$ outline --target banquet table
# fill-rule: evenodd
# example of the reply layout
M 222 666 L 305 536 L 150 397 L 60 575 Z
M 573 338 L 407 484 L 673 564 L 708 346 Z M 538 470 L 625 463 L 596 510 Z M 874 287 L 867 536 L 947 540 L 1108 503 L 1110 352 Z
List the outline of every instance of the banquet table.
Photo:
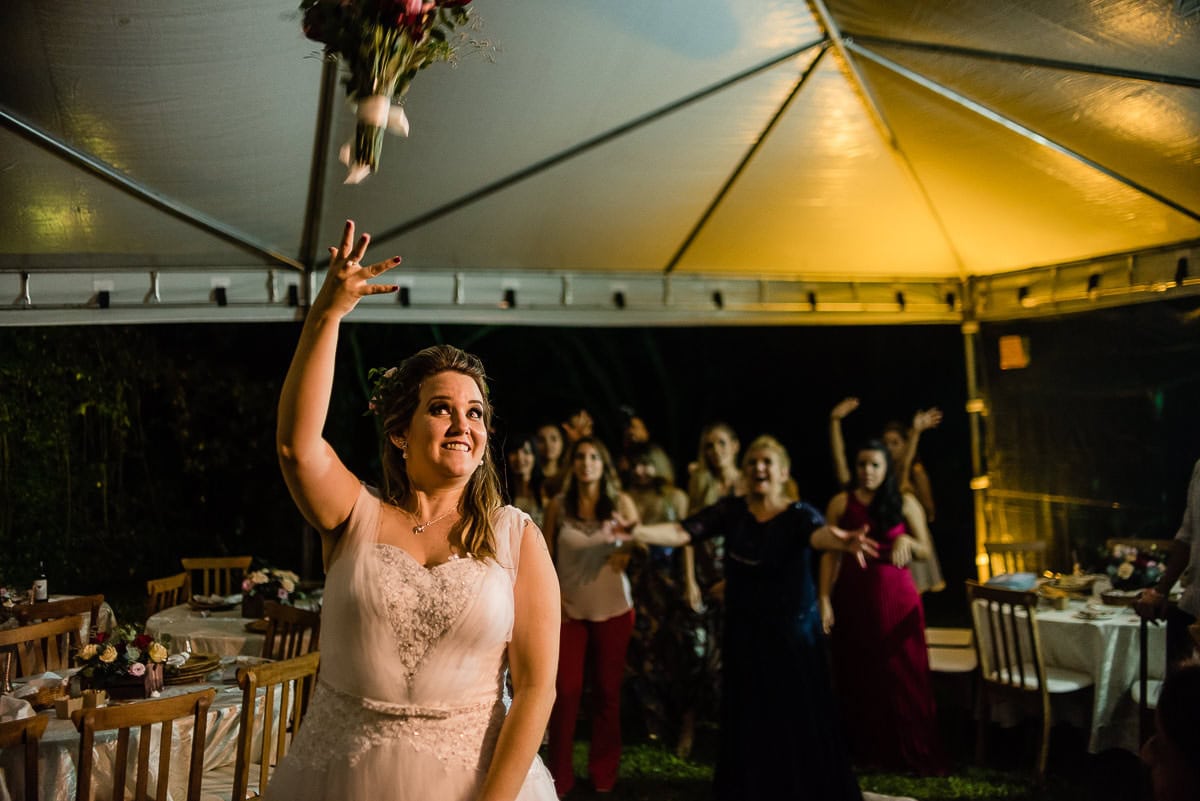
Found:
M 1113 615 L 1098 619 L 1085 618 L 1088 601 L 1072 600 L 1066 609 L 1039 608 L 1037 612 L 1038 631 L 1045 665 L 1070 669 L 1090 675 L 1095 684 L 1090 691 L 1090 704 L 1072 707 L 1068 698 L 1055 698 L 1056 711 L 1062 718 L 1090 728 L 1088 752 L 1098 753 L 1111 748 L 1121 748 L 1135 753 L 1139 750 L 1138 711 L 1130 690 L 1139 678 L 1139 619 L 1129 607 L 1109 607 Z M 1166 627 L 1151 624 L 1148 631 L 1148 671 L 1151 678 L 1161 679 L 1165 665 Z M 979 627 L 982 637 L 980 646 L 986 648 L 987 626 Z
M 240 604 L 223 611 L 201 611 L 184 604 L 164 609 L 148 618 L 145 627 L 147 633 L 158 639 L 170 637 L 170 650 L 194 653 L 212 653 L 221 656 L 260 656 L 265 634 L 248 630 L 246 626 L 254 621 L 242 617 Z
M 40 798 L 46 801 L 73 801 L 76 793 L 76 765 L 81 737 L 70 719 L 58 719 L 52 709 L 38 713 L 50 718 L 39 748 L 39 770 Z M 169 686 L 162 691 L 163 697 L 185 694 L 213 687 L 218 693 L 208 711 L 204 755 L 204 771 L 234 764 L 235 758 L 243 693 L 236 685 L 222 682 L 201 683 Z M 174 721 L 172 733 L 172 751 L 169 778 L 169 799 L 185 799 L 188 755 L 191 747 L 192 722 L 190 718 Z M 103 801 L 111 785 L 116 747 L 116 732 L 98 732 L 94 749 L 94 772 L 97 801 Z M 23 775 L 18 748 L 0 752 L 0 773 L 7 785 L 6 790 L 13 799 L 24 798 Z M 152 727 L 151 765 L 156 767 L 160 725 Z M 151 788 L 155 787 L 157 772 L 152 767 Z M 131 743 L 130 756 L 136 759 L 136 747 Z M 133 775 L 130 769 L 128 780 L 132 789 Z
M 247 627 L 253 620 L 241 617 L 241 604 L 219 611 L 197 610 L 186 603 L 162 610 L 147 619 L 145 628 L 147 633 L 156 638 L 171 637 L 171 650 L 195 653 L 212 653 L 221 656 L 260 656 L 265 638 L 263 630 L 251 631 Z M 299 599 L 295 604 L 300 608 L 319 609 L 319 600 L 315 598 Z

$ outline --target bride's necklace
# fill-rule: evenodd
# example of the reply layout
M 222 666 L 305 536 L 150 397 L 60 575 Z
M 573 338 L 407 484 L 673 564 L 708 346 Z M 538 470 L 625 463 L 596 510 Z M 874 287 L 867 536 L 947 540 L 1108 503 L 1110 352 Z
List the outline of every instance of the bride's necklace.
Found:
M 457 510 L 453 508 L 443 514 L 422 523 L 418 523 L 412 527 L 413 534 L 421 534 L 427 528 L 454 513 Z M 415 521 L 417 516 L 409 514 Z

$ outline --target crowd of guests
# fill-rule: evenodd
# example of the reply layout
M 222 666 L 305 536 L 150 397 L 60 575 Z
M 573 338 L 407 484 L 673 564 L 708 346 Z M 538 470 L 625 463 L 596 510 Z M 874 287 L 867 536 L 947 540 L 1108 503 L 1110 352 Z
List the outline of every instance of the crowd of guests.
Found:
M 822 512 L 800 499 L 785 447 L 769 436 L 758 437 L 743 453 L 734 427 L 720 421 L 704 426 L 684 480 L 677 480 L 672 460 L 652 438 L 643 418 L 628 408 L 615 456 L 595 435 L 594 419 L 584 408 L 503 441 L 507 498 L 542 527 L 557 570 L 563 604 L 556 698 L 548 729 L 548 765 L 560 797 L 574 788 L 573 744 L 581 711 L 591 723 L 587 772 L 594 790 L 608 791 L 616 781 L 621 749 L 621 699 L 633 698 L 649 738 L 669 741 L 681 757 L 691 752 L 698 721 L 720 722 L 722 747 L 716 784 L 722 798 L 793 791 L 785 784 L 799 780 L 811 791 L 814 778 L 783 768 L 798 748 L 820 756 L 830 798 L 859 797 L 850 763 L 936 776 L 945 772 L 930 682 L 920 593 L 943 587 L 928 523 L 935 511 L 929 476 L 916 454 L 917 438 L 942 420 L 938 409 L 918 411 L 910 425 L 894 424 L 853 452 L 846 452 L 840 423 L 860 402 L 848 397 L 829 414 L 834 474 L 844 488 Z

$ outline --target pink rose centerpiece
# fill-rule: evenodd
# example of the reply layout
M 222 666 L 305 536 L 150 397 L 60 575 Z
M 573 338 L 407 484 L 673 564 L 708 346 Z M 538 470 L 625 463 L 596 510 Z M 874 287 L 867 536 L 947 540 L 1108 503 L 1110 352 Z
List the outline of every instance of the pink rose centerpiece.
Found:
M 377 171 L 385 130 L 407 137 L 409 130 L 408 118 L 400 105 L 416 73 L 431 63 L 453 60 L 456 52 L 451 38 L 470 20 L 469 0 L 301 0 L 305 37 L 323 44 L 326 57 L 342 59 L 350 71 L 345 80 L 348 98 L 358 106 L 355 138 L 342 147 L 340 157 L 350 170 L 345 183 L 358 183 L 370 173 Z
M 263 567 L 247 573 L 242 583 L 243 599 L 243 617 L 255 619 L 263 617 L 263 605 L 265 601 L 274 601 L 286 605 L 294 605 L 295 600 L 306 597 L 298 588 L 299 578 L 295 572 L 271 567 Z

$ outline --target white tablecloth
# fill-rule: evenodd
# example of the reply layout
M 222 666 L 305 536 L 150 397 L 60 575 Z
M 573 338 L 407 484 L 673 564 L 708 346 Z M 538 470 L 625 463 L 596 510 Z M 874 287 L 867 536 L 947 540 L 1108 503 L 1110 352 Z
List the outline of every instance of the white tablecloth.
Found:
M 46 801 L 73 801 L 76 793 L 76 762 L 78 758 L 80 737 L 72 721 L 58 719 L 51 710 L 38 713 L 51 718 L 40 745 L 39 762 L 40 797 Z M 235 685 L 213 684 L 167 686 L 163 696 L 179 695 L 214 686 L 218 692 L 208 712 L 204 764 L 205 771 L 234 763 L 236 757 L 236 746 L 241 708 L 241 690 Z M 193 727 L 190 719 L 174 721 L 172 758 L 169 776 L 170 799 L 186 798 L 186 779 Z M 98 733 L 94 749 L 93 786 L 97 788 L 97 801 L 107 798 L 107 788 L 111 788 L 116 744 L 115 732 Z M 18 749 L 9 749 L 0 754 L 0 772 L 7 780 L 9 793 L 13 799 L 24 798 L 23 773 Z M 151 792 L 155 787 L 160 727 L 156 725 L 152 730 L 151 767 Z M 130 745 L 130 758 L 136 762 L 136 730 Z M 127 771 L 128 786 L 132 791 L 134 778 L 132 764 Z
M 1113 617 L 1097 620 L 1082 619 L 1078 613 L 1087 605 L 1082 601 L 1072 601 L 1066 610 L 1039 608 L 1037 615 L 1039 636 L 1046 665 L 1074 670 L 1091 676 L 1093 680 L 1090 708 L 1072 708 L 1065 698 L 1054 698 L 1056 714 L 1090 728 L 1088 752 L 1097 753 L 1112 748 L 1122 748 L 1136 753 L 1139 749 L 1138 714 L 1130 690 L 1139 678 L 1139 620 L 1129 608 L 1109 607 L 1117 610 Z M 1152 625 L 1148 628 L 1149 676 L 1161 679 L 1165 662 L 1165 627 Z
M 221 656 L 261 656 L 264 639 L 264 634 L 247 631 L 246 626 L 251 620 L 241 617 L 241 608 L 238 604 L 231 609 L 218 612 L 200 612 L 185 604 L 168 608 L 153 615 L 146 621 L 146 632 L 157 638 L 168 636 L 172 639 L 169 648 L 172 652 L 186 651 L 193 653 L 214 653 Z

